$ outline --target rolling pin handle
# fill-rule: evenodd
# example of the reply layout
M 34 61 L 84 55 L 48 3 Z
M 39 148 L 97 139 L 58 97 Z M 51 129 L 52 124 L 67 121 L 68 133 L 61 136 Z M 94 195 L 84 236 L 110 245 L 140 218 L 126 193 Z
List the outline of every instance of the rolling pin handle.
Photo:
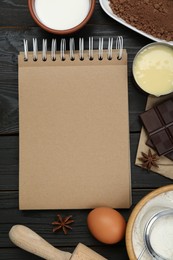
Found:
M 27 251 L 45 259 L 50 260 L 69 260 L 71 257 L 71 253 L 62 251 L 59 250 L 54 247 L 36 233 L 30 229 L 25 226 L 21 225 L 16 225 L 11 228 L 11 229 L 9 233 L 10 240 L 16 245 L 21 248 Z

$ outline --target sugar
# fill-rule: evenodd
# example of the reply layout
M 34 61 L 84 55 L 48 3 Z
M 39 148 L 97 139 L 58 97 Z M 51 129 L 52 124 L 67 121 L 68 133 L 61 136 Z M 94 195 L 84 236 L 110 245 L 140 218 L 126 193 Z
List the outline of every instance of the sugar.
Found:
M 157 220 L 156 224 L 153 229 L 151 233 L 150 241 L 152 246 L 156 253 L 163 257 L 167 259 L 173 259 L 173 216 L 171 215 L 163 218 L 164 219 Z
M 145 248 L 144 235 L 144 229 L 147 223 L 152 216 L 157 213 L 164 210 L 171 209 L 173 208 L 173 190 L 169 190 L 171 191 L 164 192 L 153 198 L 148 201 L 142 208 L 137 216 L 133 226 L 132 238 L 133 248 L 137 259 L 143 250 L 145 251 L 142 255 L 141 260 L 151 260 L 151 256 L 148 251 L 143 249 Z M 164 244 L 166 243 L 162 244 L 160 239 L 154 231 L 154 228 L 153 231 L 152 237 L 150 237 L 150 241 L 157 253 L 164 254 L 163 249 L 167 250 L 167 244 L 165 249 Z M 173 225 L 171 221 L 173 219 L 165 216 L 159 219 L 158 220 L 158 226 L 162 222 L 163 229 L 166 221 L 167 221 L 169 230 L 173 235 Z M 171 251 L 164 255 L 166 256 L 170 256 L 173 252 Z M 170 244 L 171 242 L 172 244 L 173 240 L 169 239 L 169 244 L 168 249 L 170 248 Z M 159 246 L 161 242 L 162 246 L 160 251 Z M 167 228 L 165 227 L 164 232 L 166 233 L 167 232 Z M 173 260 L 173 256 L 172 258 L 168 258 L 168 259 Z M 169 218 L 169 222 L 165 219 Z M 171 235 L 170 234 L 169 238 L 173 236 Z M 156 236 L 156 239 L 153 237 Z M 157 224 L 155 227 L 157 228 Z
M 37 14 L 38 19 L 46 26 L 52 29 L 59 30 L 66 30 L 74 27 L 81 23 L 86 17 L 90 9 L 90 0 L 35 0 L 35 10 Z

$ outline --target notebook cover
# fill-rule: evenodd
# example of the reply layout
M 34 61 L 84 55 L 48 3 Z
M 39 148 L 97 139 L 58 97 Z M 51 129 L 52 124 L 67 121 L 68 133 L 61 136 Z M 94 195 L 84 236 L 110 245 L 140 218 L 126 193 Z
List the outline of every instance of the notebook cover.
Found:
M 20 139 L 19 198 L 19 206 L 21 210 L 38 209 L 71 209 L 94 208 L 100 206 L 108 206 L 116 208 L 128 208 L 131 204 L 131 188 L 129 142 L 128 105 L 127 66 L 126 52 L 124 51 L 122 60 L 113 59 L 108 61 L 105 52 L 103 61 L 98 61 L 98 57 L 96 53 L 94 60 L 90 62 L 86 56 L 84 62 L 76 58 L 73 62 L 69 60 L 63 61 L 57 60 L 53 62 L 49 59 L 45 62 L 41 61 L 40 53 L 38 57 L 38 61 L 34 62 L 30 52 L 28 62 L 23 62 L 23 52 L 19 56 L 19 117 Z

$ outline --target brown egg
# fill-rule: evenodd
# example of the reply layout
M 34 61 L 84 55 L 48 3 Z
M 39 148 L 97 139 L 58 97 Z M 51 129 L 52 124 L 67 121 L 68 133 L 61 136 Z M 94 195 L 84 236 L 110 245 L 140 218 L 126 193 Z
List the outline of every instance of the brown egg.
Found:
M 100 208 L 96 208 L 89 213 L 88 216 L 87 221 L 88 227 L 92 235 L 98 240 L 106 244 L 113 244 L 119 242 L 124 236 L 126 227 L 126 223 L 124 217 L 117 211 L 111 208 L 105 207 L 98 207 Z

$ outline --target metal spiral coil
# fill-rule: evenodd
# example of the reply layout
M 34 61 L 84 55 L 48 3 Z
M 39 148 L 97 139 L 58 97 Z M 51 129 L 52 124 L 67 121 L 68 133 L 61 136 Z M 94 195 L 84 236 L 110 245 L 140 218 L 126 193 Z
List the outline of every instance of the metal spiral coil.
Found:
M 120 61 L 123 57 L 123 38 L 122 36 L 118 36 L 115 43 L 117 52 L 116 53 L 116 58 Z M 60 60 L 65 61 L 66 59 L 67 52 L 66 51 L 66 39 L 62 38 L 60 42 Z M 74 38 L 70 38 L 69 43 L 69 57 L 71 61 L 74 61 L 76 57 L 74 56 L 76 55 L 75 50 L 75 42 Z M 56 61 L 58 57 L 57 56 L 57 43 L 56 39 L 52 39 L 50 57 L 52 61 Z M 111 36 L 108 40 L 107 53 L 107 59 L 111 61 L 114 57 L 113 56 L 113 46 L 114 40 Z M 103 60 L 104 46 L 104 38 L 100 36 L 98 44 L 98 60 Z M 94 59 L 94 39 L 93 37 L 89 37 L 89 44 L 88 57 L 89 61 Z M 87 57 L 84 57 L 84 38 L 79 38 L 79 58 L 82 62 Z M 33 38 L 33 61 L 37 61 L 38 59 L 38 42 L 37 38 Z M 47 39 L 43 39 L 42 44 L 42 61 L 46 61 L 47 59 Z M 28 40 L 24 39 L 23 41 L 24 47 L 24 61 L 28 61 L 29 57 L 28 56 Z

